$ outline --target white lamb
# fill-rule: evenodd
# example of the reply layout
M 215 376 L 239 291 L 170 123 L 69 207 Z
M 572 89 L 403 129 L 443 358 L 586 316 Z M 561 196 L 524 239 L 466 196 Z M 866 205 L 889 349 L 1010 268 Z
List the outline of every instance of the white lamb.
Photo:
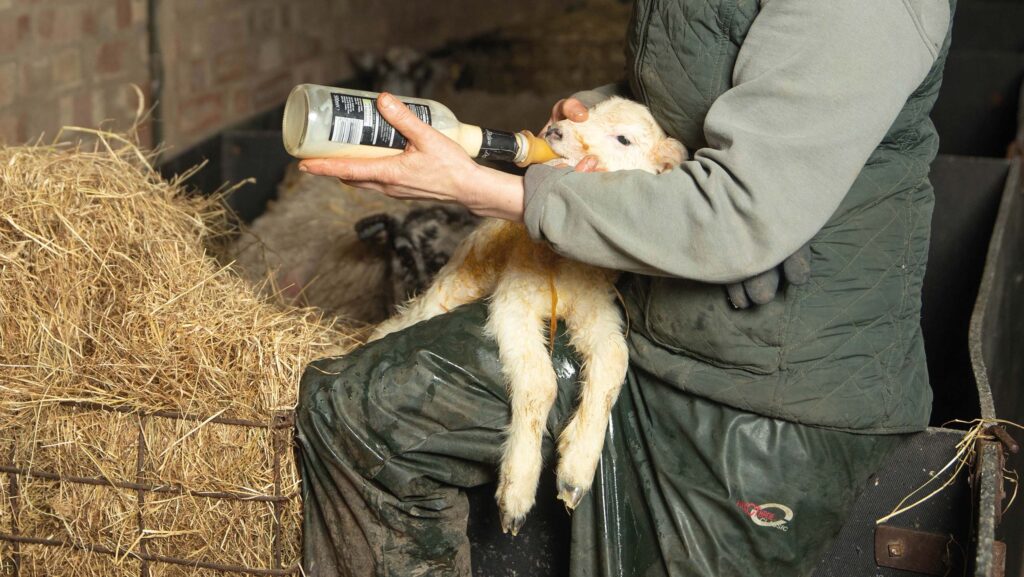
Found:
M 558 497 L 574 509 L 591 485 L 599 461 L 611 408 L 616 400 L 627 369 L 628 355 L 614 284 L 619 273 L 569 260 L 555 253 L 547 244 L 533 241 L 522 224 L 488 219 L 464 240 L 430 287 L 395 316 L 378 326 L 371 341 L 470 302 L 491 296 L 486 330 L 496 339 L 509 391 L 512 413 L 499 475 L 497 497 L 504 532 L 517 533 L 532 506 L 542 465 L 541 442 L 547 415 L 556 397 L 556 376 L 550 360 L 548 345 L 549 331 L 559 317 L 567 323 L 571 344 L 581 357 L 583 367 L 578 408 L 558 438 Z M 596 156 L 603 170 L 638 169 L 657 174 L 679 165 L 688 155 L 682 143 L 666 135 L 643 105 L 615 97 L 593 107 L 586 122 L 559 121 L 543 134 L 554 150 L 571 166 L 587 154 Z

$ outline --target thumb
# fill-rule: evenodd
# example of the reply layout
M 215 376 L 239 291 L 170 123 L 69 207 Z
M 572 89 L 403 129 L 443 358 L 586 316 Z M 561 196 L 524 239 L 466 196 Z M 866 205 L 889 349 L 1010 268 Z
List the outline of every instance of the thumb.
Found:
M 422 149 L 427 146 L 435 138 L 442 135 L 421 120 L 405 105 L 394 96 L 388 93 L 381 93 L 377 100 L 377 107 L 382 117 L 404 136 L 412 144 L 417 148 Z
M 578 172 L 604 172 L 605 170 L 600 165 L 599 159 L 593 155 L 586 155 L 577 163 L 574 170 Z

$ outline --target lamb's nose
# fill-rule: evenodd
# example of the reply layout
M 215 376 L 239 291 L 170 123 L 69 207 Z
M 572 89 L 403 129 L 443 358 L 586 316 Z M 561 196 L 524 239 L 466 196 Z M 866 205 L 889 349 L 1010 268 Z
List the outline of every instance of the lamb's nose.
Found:
M 563 133 L 558 127 L 552 126 L 546 131 L 545 136 L 546 138 L 554 140 L 561 140 L 563 137 Z

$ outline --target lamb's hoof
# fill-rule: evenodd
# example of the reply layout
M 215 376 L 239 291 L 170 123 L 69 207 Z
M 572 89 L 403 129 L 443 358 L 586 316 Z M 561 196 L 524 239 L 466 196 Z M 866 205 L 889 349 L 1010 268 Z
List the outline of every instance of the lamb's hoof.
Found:
M 534 495 L 536 483 L 515 483 L 506 481 L 513 476 L 501 474 L 503 481 L 500 481 L 496 498 L 503 531 L 516 536 L 522 527 L 529 512 L 534 504 Z M 529 487 L 529 492 L 525 489 Z
M 525 516 L 512 517 L 502 512 L 502 528 L 504 533 L 507 534 L 511 533 L 513 537 L 517 536 L 525 521 Z
M 579 487 L 559 481 L 558 484 L 558 498 L 563 501 L 568 509 L 573 510 L 578 506 L 586 492 Z

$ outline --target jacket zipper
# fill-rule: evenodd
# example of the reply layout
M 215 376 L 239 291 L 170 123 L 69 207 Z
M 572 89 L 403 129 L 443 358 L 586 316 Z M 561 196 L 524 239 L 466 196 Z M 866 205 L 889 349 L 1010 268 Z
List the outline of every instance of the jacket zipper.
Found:
M 638 0 L 638 9 L 642 5 L 645 10 L 642 25 L 639 31 L 638 45 L 634 63 L 634 74 L 639 94 L 637 95 L 645 105 L 649 105 L 647 92 L 641 74 L 642 63 L 647 47 L 647 40 L 649 27 L 653 13 L 653 0 L 649 0 L 645 2 L 642 0 Z

